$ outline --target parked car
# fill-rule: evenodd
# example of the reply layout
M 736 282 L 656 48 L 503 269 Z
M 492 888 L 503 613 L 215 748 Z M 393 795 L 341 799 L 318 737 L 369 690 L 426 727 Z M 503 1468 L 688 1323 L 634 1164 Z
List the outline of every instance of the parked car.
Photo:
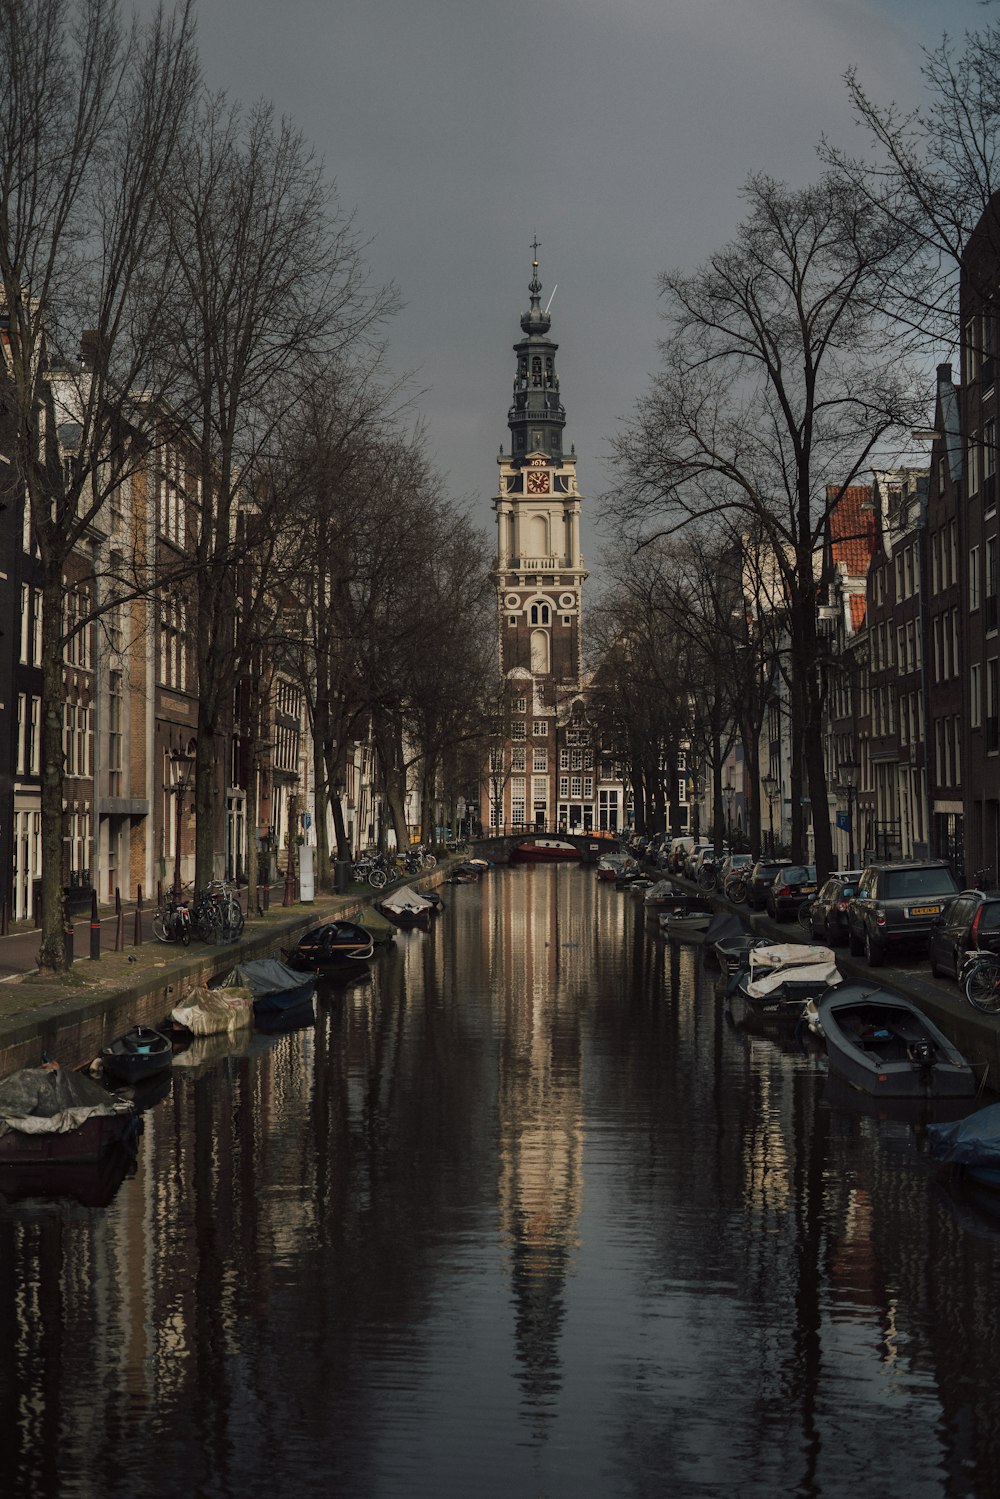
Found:
M 791 861 L 787 859 L 766 858 L 760 860 L 754 865 L 748 886 L 747 903 L 752 910 L 764 910 L 769 889 L 777 873 L 784 868 L 791 866 Z
M 795 918 L 802 904 L 817 893 L 816 865 L 790 865 L 777 872 L 766 895 L 766 911 L 772 919 L 780 921 Z
M 835 871 L 820 888 L 810 908 L 810 931 L 813 938 L 833 947 L 846 943 L 848 934 L 847 921 L 848 904 L 855 894 L 861 871 Z
M 950 900 L 959 893 L 957 883 L 949 865 L 943 861 L 922 861 L 866 867 L 848 909 L 848 941 L 852 956 L 864 953 L 870 966 L 877 967 L 884 963 L 888 952 L 904 948 L 927 949 L 934 918 L 941 916 Z
M 963 890 L 948 903 L 942 914 L 932 920 L 928 950 L 931 972 L 936 976 L 946 973 L 957 979 L 965 951 L 979 949 L 1000 953 L 1000 891 Z

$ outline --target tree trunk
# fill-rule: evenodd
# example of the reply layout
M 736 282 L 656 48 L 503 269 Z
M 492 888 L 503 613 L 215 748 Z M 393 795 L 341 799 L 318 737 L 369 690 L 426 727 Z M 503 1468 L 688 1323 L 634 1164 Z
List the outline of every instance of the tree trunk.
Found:
M 43 585 L 41 762 L 42 924 L 37 966 L 42 973 L 65 972 L 64 905 L 63 781 L 64 767 L 63 728 L 66 698 L 66 687 L 62 648 L 63 583 L 61 563 L 46 567 Z

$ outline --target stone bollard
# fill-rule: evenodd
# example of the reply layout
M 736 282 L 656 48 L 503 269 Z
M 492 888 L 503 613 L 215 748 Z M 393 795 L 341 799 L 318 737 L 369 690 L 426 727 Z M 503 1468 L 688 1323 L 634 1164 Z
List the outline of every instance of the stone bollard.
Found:
M 142 886 L 139 885 L 137 891 L 137 899 L 135 908 L 133 942 L 133 946 L 141 946 L 143 941 L 142 924 L 142 908 L 143 904 L 142 895 Z
M 74 929 L 68 897 L 64 902 L 64 955 L 67 968 L 72 967 L 74 960 Z

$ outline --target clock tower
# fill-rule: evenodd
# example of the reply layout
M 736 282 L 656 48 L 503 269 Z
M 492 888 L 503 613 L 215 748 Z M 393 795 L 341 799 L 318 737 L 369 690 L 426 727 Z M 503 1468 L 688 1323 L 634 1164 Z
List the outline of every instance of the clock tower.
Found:
M 581 621 L 582 588 L 587 575 L 580 548 L 580 497 L 577 487 L 575 449 L 563 452 L 565 417 L 556 365 L 557 344 L 548 336 L 551 323 L 548 308 L 542 309 L 538 258 L 533 258 L 529 308 L 519 319 L 523 336 L 513 347 L 516 363 L 512 403 L 509 410 L 510 450 L 499 452 L 499 487 L 493 503 L 497 519 L 497 588 L 500 666 L 505 698 L 505 740 L 502 771 L 494 750 L 490 818 L 494 824 L 583 830 L 596 825 L 593 752 L 569 755 L 570 748 L 582 750 L 583 699 Z

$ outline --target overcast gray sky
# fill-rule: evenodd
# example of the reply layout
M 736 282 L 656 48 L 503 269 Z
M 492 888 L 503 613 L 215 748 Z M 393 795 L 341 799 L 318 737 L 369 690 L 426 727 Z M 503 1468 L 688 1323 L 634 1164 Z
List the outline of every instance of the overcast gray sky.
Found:
M 920 47 L 982 25 L 991 17 L 975 0 L 280 0 L 200 0 L 200 37 L 208 83 L 247 100 L 264 95 L 298 120 L 325 159 L 344 205 L 355 210 L 376 280 L 397 282 L 407 305 L 388 330 L 393 367 L 414 371 L 432 454 L 453 495 L 471 499 L 476 519 L 492 529 L 491 503 L 514 371 L 511 349 L 528 296 L 532 235 L 537 229 L 544 303 L 558 282 L 552 312 L 569 441 L 577 447 L 581 493 L 594 497 L 610 483 L 605 458 L 618 421 L 629 412 L 657 361 L 657 272 L 695 264 L 727 239 L 741 216 L 740 185 L 751 170 L 803 184 L 819 171 L 814 149 L 823 131 L 842 143 L 860 142 L 846 108 L 842 72 L 855 63 L 869 93 L 911 101 L 919 87 Z M 589 561 L 597 539 L 590 524 L 583 533 Z

